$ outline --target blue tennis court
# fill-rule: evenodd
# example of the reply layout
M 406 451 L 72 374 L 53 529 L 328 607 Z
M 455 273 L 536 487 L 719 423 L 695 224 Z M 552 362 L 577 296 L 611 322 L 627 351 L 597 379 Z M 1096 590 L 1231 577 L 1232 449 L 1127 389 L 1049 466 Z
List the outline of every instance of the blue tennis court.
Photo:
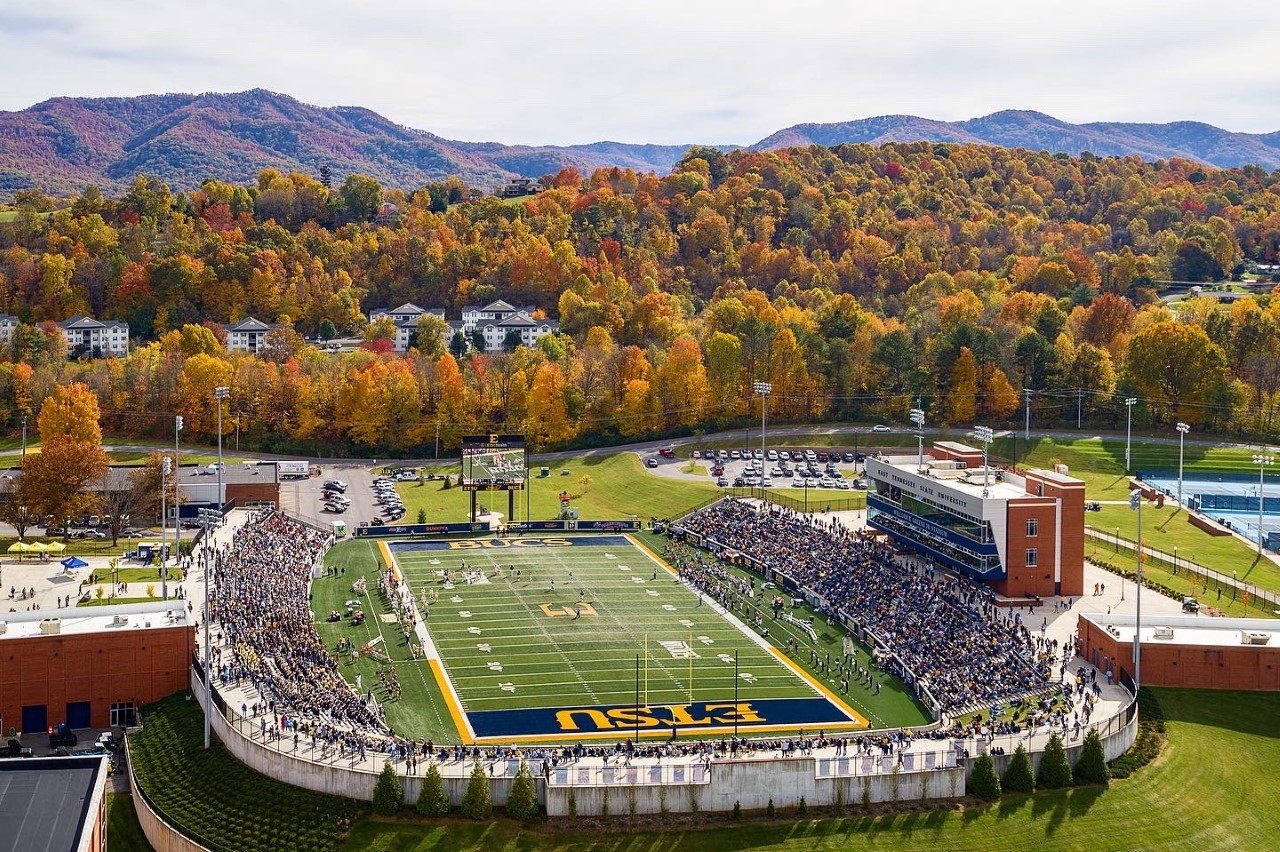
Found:
M 1211 518 L 1255 541 L 1258 535 L 1259 484 L 1257 475 L 1238 473 L 1200 474 L 1184 475 L 1182 493 L 1187 507 Z M 1262 524 L 1268 547 L 1280 550 L 1280 476 L 1267 476 L 1262 486 Z M 1171 497 L 1178 495 L 1178 478 L 1175 472 L 1142 472 L 1139 476 L 1142 481 Z

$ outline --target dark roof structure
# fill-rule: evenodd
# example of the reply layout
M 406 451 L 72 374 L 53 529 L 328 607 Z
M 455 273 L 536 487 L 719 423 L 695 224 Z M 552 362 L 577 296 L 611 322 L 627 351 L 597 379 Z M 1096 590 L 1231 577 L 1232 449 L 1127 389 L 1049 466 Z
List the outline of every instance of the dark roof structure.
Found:
M 60 852 L 84 848 L 94 821 L 97 817 L 106 771 L 106 758 L 101 756 L 73 756 L 29 759 L 0 759 L 0 848 L 0 852 Z

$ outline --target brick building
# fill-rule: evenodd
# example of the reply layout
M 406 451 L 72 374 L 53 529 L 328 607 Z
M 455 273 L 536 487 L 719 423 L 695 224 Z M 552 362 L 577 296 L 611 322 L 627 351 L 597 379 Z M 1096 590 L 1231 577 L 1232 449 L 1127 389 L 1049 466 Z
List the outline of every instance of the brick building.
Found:
M 190 662 L 195 649 L 194 616 L 187 611 L 187 602 L 173 600 L 88 608 L 0 613 L 0 725 L 4 731 L 42 732 L 62 722 L 76 729 L 131 724 L 137 707 L 187 688 Z
M 1280 690 L 1280 622 L 1270 619 L 1233 619 L 1191 615 L 1183 616 L 1157 615 L 1143 618 L 1141 638 L 1141 685 L 1240 690 Z M 1116 678 L 1131 680 L 1133 673 L 1133 643 L 1137 621 L 1133 615 L 1080 614 L 1078 632 L 1085 659 L 1105 672 L 1110 664 Z
M 1011 598 L 1083 594 L 1085 483 L 1061 472 L 1034 470 L 1019 472 L 983 468 L 981 449 L 942 440 L 922 455 L 878 456 L 866 458 L 868 485 L 868 526 L 890 535 L 897 543 L 924 554 L 938 564 L 990 584 L 997 593 Z

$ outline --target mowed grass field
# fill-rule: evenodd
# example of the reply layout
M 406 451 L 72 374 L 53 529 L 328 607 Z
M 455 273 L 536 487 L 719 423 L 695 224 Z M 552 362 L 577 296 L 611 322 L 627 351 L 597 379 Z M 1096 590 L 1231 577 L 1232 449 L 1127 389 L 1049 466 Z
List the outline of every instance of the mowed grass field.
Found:
M 735 694 L 734 653 L 738 653 L 738 693 L 741 701 L 817 697 L 819 692 L 699 597 L 646 554 L 619 535 L 599 545 L 596 538 L 525 538 L 529 542 L 553 542 L 550 546 L 480 548 L 489 540 L 445 542 L 462 549 L 396 551 L 396 558 L 408 582 L 418 594 L 437 592 L 427 626 L 444 662 L 446 672 L 467 712 L 529 708 L 588 708 L 635 705 L 638 678 L 642 706 L 731 701 Z M 467 569 L 484 571 L 488 582 L 467 584 L 460 577 L 464 563 Z M 444 572 L 452 571 L 456 583 L 445 584 Z

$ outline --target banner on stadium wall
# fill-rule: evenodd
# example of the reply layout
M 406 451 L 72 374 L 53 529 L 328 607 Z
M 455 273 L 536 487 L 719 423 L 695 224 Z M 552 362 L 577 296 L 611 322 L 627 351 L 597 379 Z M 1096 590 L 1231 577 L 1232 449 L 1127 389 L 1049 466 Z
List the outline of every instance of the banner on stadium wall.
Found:
M 417 524 L 358 527 L 355 532 L 356 537 L 368 537 L 409 535 L 413 536 L 448 535 L 491 532 L 489 525 L 484 523 L 452 523 L 448 524 Z M 624 520 L 572 521 L 544 521 L 509 524 L 504 527 L 505 531 L 563 531 L 568 530 L 606 532 L 638 531 L 643 527 L 637 519 Z

